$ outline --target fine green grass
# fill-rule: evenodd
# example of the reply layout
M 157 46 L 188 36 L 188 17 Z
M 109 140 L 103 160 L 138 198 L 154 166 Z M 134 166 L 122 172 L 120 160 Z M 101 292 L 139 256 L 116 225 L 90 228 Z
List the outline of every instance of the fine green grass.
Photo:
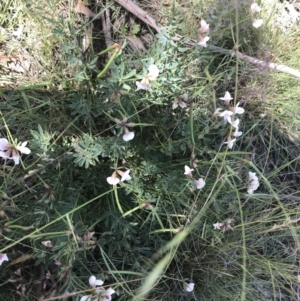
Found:
M 7 253 L 9 260 L 0 266 L 0 300 L 79 300 L 84 294 L 97 301 L 96 291 L 87 283 L 91 274 L 104 281 L 104 289 L 112 287 L 116 292 L 112 300 L 297 300 L 299 287 L 299 190 L 299 126 L 300 90 L 299 79 L 276 71 L 260 70 L 255 66 L 204 48 L 189 47 L 170 38 L 175 33 L 195 39 L 200 20 L 205 19 L 210 25 L 210 43 L 230 50 L 236 48 L 243 53 L 261 59 L 269 59 L 299 70 L 299 28 L 284 34 L 274 26 L 262 2 L 264 25 L 258 29 L 251 27 L 250 1 L 194 1 L 183 4 L 171 0 L 171 5 L 158 5 L 157 15 L 161 14 L 169 31 L 155 37 L 153 44 L 145 53 L 136 53 L 123 43 L 122 53 L 112 59 L 112 52 L 97 59 L 97 49 L 103 49 L 103 35 L 94 36 L 88 52 L 82 55 L 82 38 L 92 22 L 73 10 L 75 3 L 54 0 L 38 2 L 11 0 L 1 6 L 1 25 L 9 34 L 23 25 L 22 35 L 12 39 L 7 36 L 1 37 L 1 45 L 10 53 L 17 51 L 12 41 L 17 40 L 36 62 L 35 69 L 28 73 L 8 73 L 1 68 L 1 137 L 20 142 L 27 141 L 32 154 L 23 156 L 19 166 L 9 160 L 1 160 L 0 253 Z M 217 107 L 226 108 L 220 99 L 228 90 L 234 98 L 231 103 L 240 102 L 246 113 L 239 115 L 242 134 L 230 150 L 223 144 L 232 129 L 219 117 L 211 117 Z M 150 91 L 136 91 L 135 82 L 146 75 L 148 66 L 154 63 L 162 70 Z M 105 181 L 115 169 L 130 170 L 131 180 L 114 187 Z M 184 166 L 195 163 L 194 156 L 198 161 L 192 176 L 205 179 L 205 186 L 200 190 L 195 189 L 193 181 L 184 175 Z M 91 6 L 97 13 L 110 6 L 112 22 L 125 12 L 113 1 Z M 135 138 L 129 142 L 124 142 L 122 127 L 115 122 L 115 118 L 134 123 Z M 249 171 L 255 172 L 261 184 L 252 196 L 247 193 Z M 187 108 L 172 109 L 173 102 L 185 93 Z M 106 65 L 110 58 L 112 62 L 105 76 L 97 80 L 97 75 Z M 189 293 L 184 289 L 188 282 L 195 282 L 195 289 Z M 221 231 L 214 229 L 213 223 L 225 223 Z M 96 21 L 93 28 L 99 28 L 101 21 Z

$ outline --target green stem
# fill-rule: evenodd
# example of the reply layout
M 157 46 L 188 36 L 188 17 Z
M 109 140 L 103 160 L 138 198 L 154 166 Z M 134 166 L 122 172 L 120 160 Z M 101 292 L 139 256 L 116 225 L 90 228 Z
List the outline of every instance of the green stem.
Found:
M 114 185 L 114 192 L 117 205 L 119 210 L 122 215 L 124 214 L 124 212 L 121 206 L 118 196 L 117 191 L 117 189 Z
M 193 125 L 193 105 L 191 105 L 190 110 L 189 126 L 190 130 L 191 142 L 193 146 L 193 150 L 194 152 L 195 144 L 194 136 Z
M 116 48 L 116 45 L 113 45 L 104 50 L 97 54 L 99 55 L 99 56 L 104 54 Z
M 105 75 L 105 74 L 112 63 L 117 55 L 118 55 L 119 50 L 116 49 L 112 56 L 111 56 L 109 60 L 102 71 L 97 75 L 97 78 L 99 78 Z M 114 48 L 116 47 L 115 45 Z M 101 53 L 102 55 L 102 52 Z

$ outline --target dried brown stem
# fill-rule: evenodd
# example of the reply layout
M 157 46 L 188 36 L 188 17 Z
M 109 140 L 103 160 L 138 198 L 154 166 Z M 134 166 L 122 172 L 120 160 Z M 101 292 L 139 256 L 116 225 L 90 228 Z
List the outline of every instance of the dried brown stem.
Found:
M 161 32 L 160 28 L 156 25 L 156 21 L 155 20 L 151 15 L 146 12 L 133 2 L 130 0 L 114 0 L 118 3 L 133 14 L 138 18 L 148 25 L 154 29 L 159 33 L 161 33 Z
M 105 12 L 105 14 L 103 14 L 100 16 L 102 23 L 103 31 L 106 44 L 107 49 L 108 48 L 113 44 L 112 41 L 111 31 L 110 14 L 110 10 L 108 7 Z

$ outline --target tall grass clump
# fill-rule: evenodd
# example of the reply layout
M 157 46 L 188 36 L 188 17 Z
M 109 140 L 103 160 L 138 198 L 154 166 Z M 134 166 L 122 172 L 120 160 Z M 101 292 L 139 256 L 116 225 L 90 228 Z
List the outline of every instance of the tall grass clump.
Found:
M 93 50 L 99 46 L 95 37 L 89 51 L 83 55 L 79 42 L 90 21 L 73 11 L 73 3 L 50 1 L 33 4 L 10 0 L 11 9 L 3 5 L 2 12 L 15 18 L 0 21 L 8 33 L 24 18 L 24 32 L 19 41 L 43 68 L 43 72 L 17 76 L 19 83 L 2 85 L 0 108 L 1 127 L 0 152 L 1 159 L 0 246 L 0 300 L 94 300 L 297 300 L 299 287 L 298 229 L 299 219 L 299 157 L 298 122 L 294 113 L 298 110 L 297 80 L 284 75 L 260 70 L 233 57 L 211 51 L 204 45 L 187 46 L 185 37 L 191 36 L 223 48 L 236 50 L 265 59 L 260 45 L 268 45 L 270 53 L 287 37 L 268 33 L 274 30 L 263 8 L 262 12 L 250 13 L 251 1 L 194 1 L 182 8 L 175 4 L 165 7 L 165 26 L 145 53 L 128 51 L 126 43 L 114 44 L 98 53 Z M 101 12 L 108 7 L 117 14 L 121 11 L 115 2 L 108 2 L 94 7 Z M 183 8 L 191 17 L 186 22 L 177 15 Z M 260 28 L 253 27 L 254 18 L 261 18 L 264 23 Z M 173 38 L 176 33 L 183 34 L 183 39 L 175 42 Z M 33 36 L 35 32 L 40 44 L 35 49 Z M 284 54 L 288 62 L 293 62 L 292 55 Z M 196 7 L 200 15 L 193 15 Z

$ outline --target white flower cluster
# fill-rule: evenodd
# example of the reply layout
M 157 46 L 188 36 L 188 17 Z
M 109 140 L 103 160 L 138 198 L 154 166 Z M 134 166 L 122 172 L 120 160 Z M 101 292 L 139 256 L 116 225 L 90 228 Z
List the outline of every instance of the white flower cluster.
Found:
M 252 14 L 259 13 L 260 13 L 261 9 L 258 5 L 257 3 L 253 3 L 250 8 Z M 252 23 L 253 27 L 257 28 L 261 26 L 263 22 L 263 19 L 254 19 Z
M 186 165 L 184 166 L 185 170 L 184 174 L 191 178 L 193 181 L 197 189 L 202 189 L 205 185 L 205 181 L 201 178 L 200 178 L 197 180 L 193 178 L 192 173 L 195 170 L 193 169 L 192 169 Z
M 188 94 L 183 94 L 181 95 L 173 101 L 172 108 L 174 111 L 178 106 L 182 108 L 182 109 L 187 107 L 187 105 L 185 101 L 189 100 L 188 99 Z
M 106 289 L 102 287 L 104 281 L 100 280 L 101 279 L 96 279 L 96 277 L 92 275 L 89 279 L 89 283 L 91 287 L 95 288 L 95 291 L 98 295 L 99 296 L 95 299 L 91 299 L 88 295 L 81 297 L 80 301 L 90 301 L 94 300 L 101 301 L 110 301 L 112 300 L 112 296 L 115 292 L 115 290 L 110 287 L 111 288 Z
M 150 90 L 151 88 L 150 81 L 152 81 L 156 80 L 159 74 L 159 70 L 157 66 L 153 64 L 148 67 L 148 71 L 149 71 L 147 75 L 139 82 L 140 81 L 136 81 L 137 90 Z
M 136 133 L 129 131 L 128 127 L 132 127 L 136 125 L 133 123 L 129 123 L 127 122 L 127 118 L 126 118 L 122 120 L 122 121 L 118 119 L 114 119 L 114 121 L 118 124 L 116 125 L 122 126 L 124 131 L 124 135 L 122 136 L 123 140 L 127 142 L 133 139 Z
M 259 183 L 258 176 L 257 178 L 256 173 L 248 171 L 248 184 L 247 193 L 249 194 L 253 194 L 254 191 L 258 188 L 260 184 Z M 230 221 L 228 221 L 224 223 L 220 223 L 218 222 L 213 224 L 214 229 L 217 230 L 222 230 L 224 233 L 226 229 L 231 228 L 230 225 Z
M 225 125 L 228 122 L 231 126 L 234 131 L 231 131 L 231 133 L 233 137 L 231 137 L 231 135 L 228 135 L 227 140 L 228 141 L 223 144 L 227 144 L 229 149 L 232 149 L 237 137 L 241 137 L 242 133 L 243 132 L 239 131 L 239 127 L 240 119 L 238 118 L 234 120 L 233 121 L 233 117 L 237 114 L 242 114 L 246 111 L 243 108 L 239 107 L 240 103 L 238 102 L 235 107 L 230 107 L 230 101 L 233 99 L 228 91 L 226 91 L 224 97 L 218 98 L 223 101 L 227 107 L 223 112 L 219 112 L 223 109 L 217 108 L 213 115 L 214 116 L 216 116 L 223 117 Z
M 130 169 L 129 169 L 124 172 L 120 170 L 118 170 L 114 171 L 112 175 L 109 177 L 107 177 L 107 180 L 108 184 L 115 186 L 116 185 L 120 183 L 120 182 L 129 181 L 131 180 L 131 178 L 129 174 L 130 173 Z M 117 176 L 117 172 L 120 176 L 121 178 L 120 180 Z
M 205 35 L 205 34 L 209 32 L 209 25 L 205 20 L 201 20 L 201 26 L 198 30 L 198 45 L 202 47 L 207 47 L 207 43 L 210 39 L 210 37 Z

